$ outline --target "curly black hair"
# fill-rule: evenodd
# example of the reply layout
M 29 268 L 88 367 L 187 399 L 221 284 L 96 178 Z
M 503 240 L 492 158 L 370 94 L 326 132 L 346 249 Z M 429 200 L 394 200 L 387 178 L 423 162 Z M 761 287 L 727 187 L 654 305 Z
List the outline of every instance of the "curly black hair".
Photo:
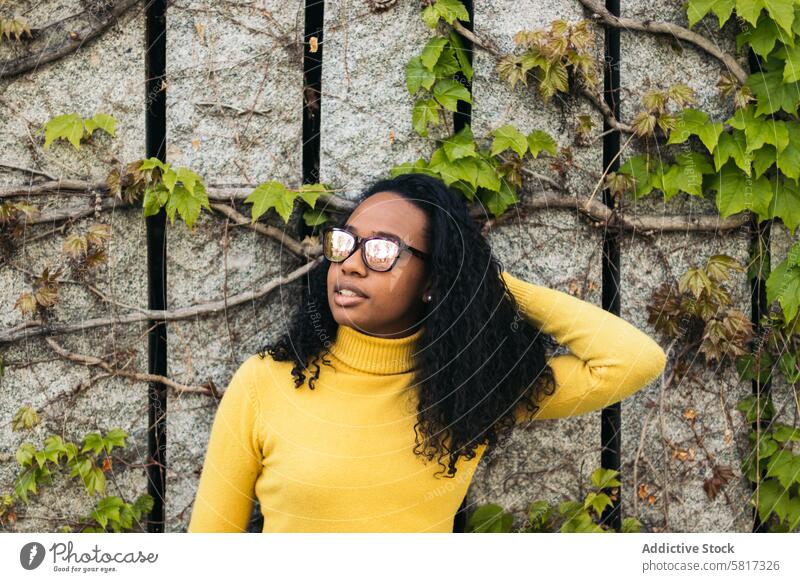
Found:
M 524 400 L 528 411 L 536 412 L 543 397 L 555 391 L 556 383 L 545 352 L 552 339 L 524 318 L 501 276 L 502 264 L 492 254 L 489 244 L 470 215 L 463 195 L 435 177 L 420 173 L 406 173 L 391 179 L 378 180 L 361 193 L 358 203 L 379 192 L 390 191 L 404 197 L 426 213 L 428 248 L 432 258 L 430 266 L 432 300 L 425 316 L 424 329 L 415 352 L 413 385 L 419 391 L 414 454 L 436 459 L 450 477 L 456 476 L 458 457 L 475 458 L 477 446 L 483 443 L 491 446 L 509 435 L 515 423 L 515 407 Z M 312 390 L 321 370 L 320 363 L 331 365 L 324 357 L 339 328 L 329 308 L 327 297 L 327 263 L 322 266 L 311 271 L 303 291 L 301 306 L 314 305 L 313 309 L 299 309 L 290 320 L 288 332 L 258 352 L 263 359 L 267 353 L 276 361 L 294 361 L 292 372 L 296 389 L 304 385 L 307 371 L 312 375 L 307 385 Z

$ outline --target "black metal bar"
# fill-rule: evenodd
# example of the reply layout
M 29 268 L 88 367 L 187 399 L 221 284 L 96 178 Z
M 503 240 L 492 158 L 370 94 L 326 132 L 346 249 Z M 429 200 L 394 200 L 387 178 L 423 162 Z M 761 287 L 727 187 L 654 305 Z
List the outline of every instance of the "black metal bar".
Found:
M 766 296 L 766 280 L 762 277 L 762 273 L 769 272 L 771 260 L 770 246 L 771 230 L 771 220 L 759 225 L 758 218 L 754 213 L 750 219 L 751 245 L 751 254 L 763 252 L 764 256 L 764 262 L 761 268 L 757 269 L 757 275 L 751 282 L 751 320 L 756 331 L 755 338 L 759 338 L 766 332 L 761 324 L 761 317 L 768 313 L 768 304 Z M 763 385 L 759 381 L 759 371 L 760 366 L 756 366 L 756 378 L 751 381 L 753 394 L 764 399 L 770 398 L 771 388 L 771 375 Z M 768 528 L 760 519 L 757 507 L 753 507 L 753 533 L 768 533 Z M 765 430 L 770 423 L 767 421 L 761 420 L 752 424 L 752 430 Z M 760 465 L 760 481 L 766 478 L 766 462 Z M 757 339 L 751 342 L 751 351 L 756 349 Z M 755 485 L 750 482 L 751 490 L 755 493 Z
M 760 338 L 765 331 L 761 325 L 761 317 L 768 313 L 768 304 L 766 296 L 766 282 L 761 274 L 770 272 L 771 266 L 770 240 L 772 220 L 759 224 L 758 217 L 753 214 L 749 224 L 751 237 L 750 258 L 754 259 L 759 253 L 763 253 L 764 262 L 756 270 L 757 276 L 750 281 L 751 285 L 751 321 L 756 334 L 755 338 Z M 751 381 L 753 395 L 758 397 L 760 392 L 761 398 L 770 398 L 771 390 L 771 375 L 765 384 L 761 385 L 758 378 L 758 370 L 756 378 Z M 751 73 L 762 71 L 762 61 L 752 49 L 748 47 L 748 65 Z M 752 508 L 753 533 L 768 533 L 768 528 L 760 519 L 757 506 Z M 769 423 L 762 421 L 751 424 L 752 430 L 764 430 Z M 759 481 L 766 478 L 766 466 L 761 464 Z M 756 349 L 756 341 L 752 341 L 751 350 Z M 750 482 L 751 490 L 755 493 L 755 485 Z
M 617 235 L 606 231 L 603 238 L 602 293 L 602 307 L 616 315 L 620 314 L 620 251 Z M 604 98 L 616 119 L 620 118 L 619 104 L 620 92 L 620 36 L 619 29 L 611 27 L 604 27 Z M 601 466 L 607 469 L 620 470 L 621 432 L 621 403 L 617 403 L 601 410 Z M 619 167 L 620 133 L 616 131 L 603 136 L 603 167 L 615 172 Z M 601 523 L 607 524 L 619 531 L 621 527 L 621 500 L 622 492 L 621 487 L 616 497 L 601 517 Z M 606 8 L 614 15 L 620 16 L 620 0 L 605 0 Z M 613 197 L 609 189 L 603 189 L 603 201 L 608 206 L 613 208 Z M 604 131 L 612 129 L 604 119 Z
M 156 157 L 166 162 L 166 93 L 161 82 L 165 79 L 166 55 L 166 0 L 153 0 L 145 6 L 146 21 L 145 34 L 146 42 L 145 65 L 146 80 L 145 89 L 145 109 L 146 157 Z M 153 382 L 148 385 L 148 492 L 154 499 L 154 506 L 148 517 L 147 531 L 153 533 L 163 533 L 165 524 L 166 434 L 166 386 Z M 148 308 L 158 310 L 166 309 L 166 215 L 163 209 L 160 213 L 146 218 L 148 282 Z M 150 321 L 150 331 L 148 337 L 148 369 L 151 374 L 167 375 L 167 339 L 165 322 Z
M 457 111 L 453 113 L 453 125 L 455 134 L 466 126 L 464 125 L 471 124 L 471 104 L 459 100 L 457 103 Z M 466 529 L 468 514 L 465 495 L 454 518 L 453 533 L 464 533 Z M 464 27 L 471 31 L 474 30 L 474 8 L 472 0 L 462 0 L 465 6 L 469 15 L 469 21 L 463 23 Z M 473 61 L 473 45 L 468 39 L 461 35 L 459 36 L 471 65 Z M 458 81 L 464 85 L 472 95 L 472 85 L 470 81 L 459 72 L 453 77 Z
M 453 115 L 453 120 L 454 132 L 458 132 L 466 125 L 471 123 L 471 104 L 459 100 L 457 103 L 457 110 Z M 471 31 L 474 31 L 474 9 L 472 0 L 464 0 L 463 2 L 469 15 L 469 21 L 462 23 L 465 28 Z M 470 40 L 459 34 L 459 36 L 471 65 L 473 61 L 473 46 Z M 454 75 L 454 79 L 463 84 L 470 94 L 472 94 L 472 83 L 461 73 L 459 72 Z

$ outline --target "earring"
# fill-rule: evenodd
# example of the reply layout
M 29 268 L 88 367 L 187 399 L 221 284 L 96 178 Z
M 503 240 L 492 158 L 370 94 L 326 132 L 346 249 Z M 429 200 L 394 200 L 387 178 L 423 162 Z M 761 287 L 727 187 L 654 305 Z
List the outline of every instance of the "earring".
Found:
M 432 295 L 430 294 L 428 294 L 426 298 L 427 302 L 430 302 L 432 299 Z

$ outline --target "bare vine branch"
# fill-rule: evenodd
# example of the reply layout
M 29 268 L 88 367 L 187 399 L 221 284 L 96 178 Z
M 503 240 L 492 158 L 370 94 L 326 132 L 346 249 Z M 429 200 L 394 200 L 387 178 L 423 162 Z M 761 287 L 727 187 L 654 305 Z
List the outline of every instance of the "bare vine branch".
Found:
M 609 26 L 617 28 L 666 35 L 671 36 L 692 44 L 723 63 L 741 84 L 745 84 L 749 75 L 733 56 L 720 49 L 710 40 L 695 32 L 673 23 L 648 20 L 641 21 L 624 17 L 617 17 L 607 10 L 605 6 L 596 0 L 578 0 L 591 13 L 593 19 Z
M 21 57 L 0 62 L 0 79 L 11 78 L 32 70 L 42 65 L 62 58 L 76 51 L 85 44 L 102 34 L 116 22 L 118 18 L 133 6 L 141 2 L 143 0 L 118 0 L 109 10 L 103 13 L 92 13 L 91 24 L 77 31 L 68 31 L 63 42 L 39 51 Z
M 70 352 L 58 344 L 54 339 L 48 337 L 44 339 L 53 351 L 66 360 L 85 365 L 88 367 L 97 366 L 107 371 L 102 377 L 117 376 L 144 382 L 159 382 L 180 392 L 198 393 L 212 395 L 212 390 L 209 383 L 194 386 L 182 384 L 162 375 L 137 372 L 116 368 L 101 358 Z
M 602 97 L 587 87 L 580 85 L 579 92 L 586 98 L 601 112 L 609 126 L 613 129 L 626 133 L 633 133 L 633 127 L 618 120 L 617 120 L 609 106 L 602 98 Z M 470 41 L 473 45 L 486 51 L 498 59 L 502 58 L 504 54 L 495 44 L 491 39 L 484 35 L 473 32 L 463 26 L 458 20 L 454 20 L 453 27 L 457 32 Z
M 227 297 L 227 301 L 221 299 L 172 310 L 142 310 L 117 317 L 87 319 L 79 322 L 46 324 L 38 320 L 26 321 L 0 333 L 0 344 L 13 342 L 32 337 L 57 334 L 64 334 L 117 324 L 127 324 L 152 320 L 158 322 L 175 321 L 193 318 L 202 315 L 210 315 L 224 312 L 226 306 L 231 307 L 255 300 L 263 297 L 281 285 L 287 284 L 301 277 L 323 262 L 324 257 L 320 256 L 285 275 L 273 279 L 265 283 L 258 288 Z
M 525 171 L 533 177 L 545 182 L 551 189 L 529 193 L 519 204 L 528 209 L 562 208 L 579 210 L 596 223 L 600 223 L 610 228 L 639 231 L 714 231 L 735 229 L 747 223 L 750 215 L 748 211 L 723 219 L 718 216 L 675 215 L 671 216 L 638 214 L 634 217 L 627 217 L 618 212 L 612 219 L 612 209 L 588 196 L 571 196 L 555 195 L 552 190 L 565 191 L 559 183 L 545 176 Z M 60 194 L 67 196 L 87 196 L 87 201 L 81 206 L 72 206 L 55 211 L 42 213 L 29 220 L 27 224 L 44 224 L 67 220 L 73 220 L 95 214 L 94 200 L 87 194 L 108 188 L 103 182 L 61 181 L 33 185 L 28 189 L 17 187 L 0 188 L 0 199 L 15 196 Z M 230 206 L 211 204 L 214 208 L 235 222 L 275 239 L 299 257 L 316 257 L 321 250 L 292 238 L 279 229 L 262 223 L 251 224 L 249 219 Z M 247 187 L 223 188 L 207 187 L 208 200 L 223 201 L 243 200 L 252 193 L 253 186 Z M 321 198 L 324 204 L 323 209 L 332 209 L 338 212 L 347 212 L 355 208 L 355 202 L 332 194 Z M 488 211 L 479 201 L 469 204 L 469 213 L 474 218 L 479 219 L 488 217 Z M 127 206 L 123 201 L 106 197 L 102 199 L 100 210 L 104 211 Z

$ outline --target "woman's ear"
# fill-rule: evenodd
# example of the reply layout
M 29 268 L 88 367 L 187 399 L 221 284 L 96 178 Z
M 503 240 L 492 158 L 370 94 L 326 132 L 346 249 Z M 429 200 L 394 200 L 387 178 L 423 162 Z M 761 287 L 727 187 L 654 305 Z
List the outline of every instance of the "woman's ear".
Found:
M 429 277 L 423 289 L 422 296 L 423 303 L 424 302 L 428 302 L 430 301 L 429 297 L 431 297 L 432 281 L 431 283 L 430 277 Z

